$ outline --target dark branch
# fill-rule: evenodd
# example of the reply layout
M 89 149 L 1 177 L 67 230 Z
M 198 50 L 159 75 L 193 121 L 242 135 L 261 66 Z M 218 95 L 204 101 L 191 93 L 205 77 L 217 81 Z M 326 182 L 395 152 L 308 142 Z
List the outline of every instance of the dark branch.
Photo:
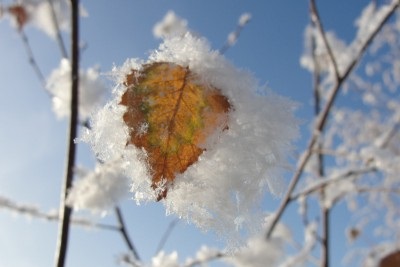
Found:
M 140 261 L 140 257 L 136 249 L 127 232 L 120 208 L 117 206 L 116 205 L 115 210 L 116 215 L 119 225 L 119 230 L 121 233 L 129 249 L 132 253 L 135 258 L 136 261 Z
M 71 62 L 72 66 L 71 77 L 71 98 L 70 109 L 71 111 L 69 129 L 68 146 L 67 165 L 61 194 L 60 207 L 60 217 L 59 232 L 55 260 L 56 267 L 61 267 L 65 266 L 68 242 L 70 224 L 70 220 L 72 209 L 65 204 L 65 200 L 68 192 L 72 185 L 73 176 L 73 172 L 75 164 L 76 150 L 76 144 L 74 141 L 77 135 L 78 117 L 78 97 L 79 75 L 79 16 L 79 0 L 71 0 L 72 24 L 71 49 L 72 53 Z

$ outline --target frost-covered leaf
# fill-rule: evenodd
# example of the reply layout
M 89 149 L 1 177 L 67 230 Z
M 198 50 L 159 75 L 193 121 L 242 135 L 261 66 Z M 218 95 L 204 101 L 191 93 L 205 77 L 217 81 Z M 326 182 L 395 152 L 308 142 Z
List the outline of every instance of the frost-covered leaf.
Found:
M 172 63 L 159 62 L 145 65 L 141 71 L 134 70 L 127 77 L 125 84 L 127 89 L 122 97 L 121 104 L 128 107 L 123 118 L 130 130 L 130 143 L 146 151 L 152 175 L 152 187 L 159 191 L 157 200 L 166 197 L 168 184 L 174 181 L 177 174 L 182 173 L 191 165 L 196 162 L 204 150 L 204 144 L 210 134 L 217 130 L 227 129 L 228 112 L 232 109 L 227 98 L 221 94 L 220 90 L 201 83 L 200 78 L 187 67 L 183 67 Z
M 166 39 L 157 50 L 152 53 L 147 61 L 129 59 L 122 67 L 113 69 L 118 84 L 114 92 L 114 98 L 92 118 L 92 129 L 85 133 L 83 140 L 89 142 L 100 159 L 106 161 L 119 157 L 125 161 L 124 170 L 127 176 L 131 178 L 134 198 L 138 203 L 156 199 L 158 194 L 152 189 L 154 170 L 160 169 L 158 176 L 174 174 L 173 182 L 168 185 L 168 196 L 162 200 L 166 208 L 168 214 L 175 214 L 181 218 L 189 221 L 206 230 L 212 229 L 229 240 L 230 245 L 237 246 L 243 237 L 260 229 L 264 217 L 258 205 L 266 191 L 279 196 L 284 189 L 286 183 L 281 177 L 279 171 L 287 166 L 287 157 L 292 148 L 290 143 L 298 135 L 298 122 L 293 116 L 295 104 L 283 97 L 278 96 L 267 89 L 259 86 L 251 74 L 236 68 L 217 52 L 211 50 L 206 40 L 188 33 L 183 36 Z M 190 157 L 182 159 L 190 164 L 175 167 L 169 170 L 171 163 L 159 165 L 151 163 L 152 143 L 164 148 L 164 155 L 172 154 L 176 164 L 183 160 L 175 155 L 176 147 L 190 147 Z M 151 82 L 152 71 L 164 73 L 163 78 L 157 82 L 165 85 L 175 75 L 175 82 L 165 87 L 160 91 L 148 86 Z M 120 104 L 128 100 L 127 84 L 132 84 L 129 95 L 132 108 Z M 142 81 L 144 85 L 135 96 L 133 88 Z M 182 91 L 186 75 L 191 85 Z M 196 149 L 191 145 L 187 146 L 189 140 L 196 140 Z M 131 119 L 127 119 L 130 109 L 136 110 Z M 171 87 L 176 87 L 173 94 L 166 94 Z M 150 108 L 157 112 L 153 114 L 147 113 Z M 183 125 L 175 124 L 181 121 L 186 121 Z M 161 156 L 161 162 L 169 157 Z M 178 118 L 170 119 L 181 113 Z M 179 131 L 170 131 L 173 127 Z

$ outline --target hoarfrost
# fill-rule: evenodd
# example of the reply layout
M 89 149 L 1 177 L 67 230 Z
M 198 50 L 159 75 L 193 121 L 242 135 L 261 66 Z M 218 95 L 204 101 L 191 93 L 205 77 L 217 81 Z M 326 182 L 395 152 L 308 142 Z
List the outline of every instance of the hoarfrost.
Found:
M 83 209 L 87 209 L 97 213 L 103 213 L 118 204 L 120 200 L 124 199 L 129 194 L 129 180 L 121 172 L 120 162 L 116 161 L 97 165 L 93 171 L 85 171 L 85 175 L 76 181 L 68 194 L 67 200 L 67 204 L 77 210 Z
M 54 111 L 58 118 L 68 117 L 70 114 L 71 88 L 71 66 L 69 60 L 65 59 L 62 59 L 59 67 L 52 72 L 47 80 L 46 88 L 52 96 L 53 111 Z M 79 83 L 79 114 L 80 120 L 84 121 L 89 117 L 96 107 L 100 106 L 106 92 L 105 86 L 101 81 L 99 77 L 99 72 L 94 68 L 89 68 L 86 72 L 82 71 L 80 72 Z
M 296 105 L 287 99 L 279 96 L 264 88 L 260 88 L 254 78 L 248 73 L 236 69 L 218 53 L 211 50 L 206 40 L 187 33 L 183 36 L 166 39 L 157 50 L 152 53 L 146 63 L 159 62 L 169 62 L 187 67 L 198 76 L 203 84 L 209 84 L 220 89 L 234 107 L 231 113 L 228 130 L 218 136 L 213 136 L 203 145 L 206 149 L 197 162 L 192 165 L 182 174 L 178 174 L 164 201 L 168 214 L 174 213 L 180 217 L 194 223 L 201 228 L 206 230 L 213 229 L 234 243 L 239 241 L 242 235 L 246 236 L 259 228 L 263 218 L 261 210 L 257 208 L 264 194 L 270 187 L 274 194 L 280 195 L 284 182 L 278 173 L 286 164 L 287 157 L 292 148 L 290 143 L 298 134 L 298 124 L 292 113 Z M 128 130 L 123 121 L 122 116 L 124 109 L 118 103 L 124 88 L 121 83 L 115 90 L 115 98 L 93 118 L 93 129 L 87 132 L 84 139 L 92 144 L 94 150 L 102 160 L 113 158 L 119 154 L 129 162 L 125 169 L 127 176 L 131 178 L 133 191 L 137 202 L 152 200 L 156 197 L 151 187 L 150 169 L 146 163 L 147 155 L 145 151 L 132 146 L 126 147 Z M 115 68 L 116 76 L 121 77 L 129 73 L 130 67 L 123 66 L 119 69 Z M 139 60 L 128 60 L 126 64 L 130 66 L 142 64 Z M 263 95 L 256 94 L 263 90 Z

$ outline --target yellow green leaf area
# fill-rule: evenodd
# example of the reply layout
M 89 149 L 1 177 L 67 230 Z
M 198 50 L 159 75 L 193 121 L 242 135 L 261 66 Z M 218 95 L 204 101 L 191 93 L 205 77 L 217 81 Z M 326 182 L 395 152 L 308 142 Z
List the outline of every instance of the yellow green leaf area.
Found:
M 166 184 L 158 195 L 157 201 L 167 196 L 167 188 L 173 181 L 178 173 L 182 173 L 191 165 L 196 162 L 205 149 L 204 144 L 209 136 L 218 130 L 222 131 L 228 129 L 228 114 L 231 109 L 231 105 L 226 97 L 222 95 L 220 90 L 209 85 L 201 84 L 199 77 L 188 68 L 172 63 L 158 62 L 145 65 L 140 71 L 134 70 L 126 76 L 125 86 L 126 90 L 122 96 L 120 104 L 128 107 L 123 116 L 123 120 L 130 129 L 130 139 L 128 143 L 133 144 L 137 147 L 142 148 L 147 152 L 149 166 L 151 167 L 152 185 L 154 189 L 159 188 L 160 184 Z

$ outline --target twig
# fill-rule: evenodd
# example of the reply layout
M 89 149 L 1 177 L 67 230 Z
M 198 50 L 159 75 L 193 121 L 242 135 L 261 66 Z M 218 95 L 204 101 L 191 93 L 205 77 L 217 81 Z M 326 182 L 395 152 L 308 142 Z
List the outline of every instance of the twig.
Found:
M 321 206 L 321 223 L 322 227 L 321 234 L 321 245 L 322 243 L 320 266 L 323 267 L 329 267 L 329 256 L 330 252 L 329 245 L 330 210 L 324 206 Z M 321 94 L 320 87 L 321 79 L 319 66 L 318 62 L 316 58 L 316 38 L 314 34 L 312 37 L 312 54 L 314 65 L 313 82 L 314 100 L 314 114 L 316 119 L 318 117 L 321 110 Z M 321 23 L 315 6 L 314 1 L 312 1 L 310 11 L 311 23 L 319 28 L 320 32 L 324 32 L 323 28 Z M 324 155 L 320 153 L 317 153 L 317 161 L 318 175 L 321 180 L 324 176 Z M 335 70 L 335 73 L 337 73 L 337 65 L 329 45 L 326 38 L 324 38 L 325 46 L 326 46 Z M 325 198 L 325 188 L 322 188 L 320 192 L 320 198 L 323 199 Z M 322 142 L 320 137 L 317 146 L 318 151 L 323 147 Z M 327 37 L 324 34 L 323 37 Z
M 26 52 L 27 52 L 28 60 L 33 69 L 41 84 L 44 89 L 46 88 L 46 80 L 39 66 L 38 65 L 33 53 L 33 51 L 30 45 L 29 40 L 22 27 L 19 31 L 19 33 L 23 42 Z M 47 92 L 49 95 L 49 91 L 47 90 L 44 91 Z
M 208 258 L 204 259 L 195 259 L 192 261 L 184 265 L 184 267 L 192 267 L 203 264 L 207 262 L 208 262 L 219 259 L 227 256 L 226 255 L 226 254 L 222 252 L 216 252 L 216 253 L 209 256 Z
M 75 162 L 76 150 L 76 144 L 74 141 L 77 135 L 78 117 L 78 103 L 79 69 L 79 0 L 71 0 L 71 13 L 72 26 L 71 47 L 72 55 L 71 60 L 72 64 L 71 79 L 71 98 L 70 109 L 71 111 L 69 128 L 68 151 L 66 173 L 64 179 L 60 203 L 60 218 L 59 231 L 55 259 L 55 263 L 57 267 L 63 267 L 65 264 L 68 242 L 70 223 L 70 217 L 73 210 L 65 204 L 67 194 L 72 185 Z
M 235 44 L 245 26 L 249 22 L 251 17 L 250 14 L 246 13 L 240 17 L 237 25 L 235 31 L 230 33 L 224 45 L 219 49 L 219 53 L 222 55 L 223 54 L 231 47 Z M 243 18 L 243 16 L 248 16 L 243 20 L 242 21 Z
M 333 53 L 326 36 L 325 31 L 320 19 L 319 13 L 316 6 L 315 1 L 316 0 L 310 0 L 310 15 L 312 22 L 317 28 L 322 37 L 323 41 L 328 53 L 328 55 L 333 66 L 334 72 L 336 77 L 340 77 L 340 76 L 336 60 Z
M 47 0 L 50 6 L 51 14 L 53 23 L 56 30 L 56 36 L 57 42 L 59 46 L 60 52 L 63 58 L 68 58 L 68 54 L 62 38 L 58 22 L 55 11 L 54 7 L 53 0 Z
M 290 201 L 297 200 L 300 196 L 309 195 L 320 190 L 325 187 L 329 184 L 338 182 L 352 176 L 361 175 L 377 171 L 378 170 L 374 167 L 368 167 L 364 169 L 352 170 L 350 170 L 342 174 L 329 179 L 322 180 L 315 184 L 296 194 L 290 197 Z
M 366 49 L 383 26 L 393 14 L 400 4 L 399 1 L 393 1 L 391 8 L 372 32 L 370 36 L 363 43 L 357 55 L 348 66 L 342 75 L 338 76 L 336 81 L 331 88 L 328 95 L 327 101 L 316 122 L 313 133 L 308 143 L 307 147 L 300 157 L 298 162 L 298 166 L 292 178 L 287 191 L 275 216 L 267 231 L 266 236 L 269 239 L 270 237 L 287 206 L 291 200 L 290 196 L 294 190 L 303 172 L 306 165 L 312 154 L 313 149 L 320 134 L 324 128 L 327 120 L 328 115 L 332 107 L 341 86 L 352 71 L 364 53 Z
M 135 258 L 136 261 L 140 261 L 140 257 L 136 249 L 127 232 L 120 208 L 117 205 L 114 210 L 115 210 L 116 215 L 119 225 L 119 230 L 121 233 L 129 249 L 132 253 Z
M 56 211 L 52 212 L 45 212 L 40 210 L 32 205 L 28 205 L 18 204 L 11 200 L 7 198 L 0 196 L 0 209 L 4 209 L 24 215 L 29 216 L 40 219 L 43 219 L 49 221 L 58 221 L 60 220 L 59 216 L 59 212 Z M 76 225 L 89 227 L 93 227 L 104 230 L 110 230 L 119 231 L 119 227 L 113 225 L 97 223 L 83 218 L 72 218 L 71 223 Z
M 180 219 L 174 219 L 173 222 L 172 220 L 168 226 L 168 227 L 160 240 L 156 250 L 156 253 L 154 254 L 158 254 L 163 248 L 171 233 L 177 224 L 178 224 L 179 220 Z

